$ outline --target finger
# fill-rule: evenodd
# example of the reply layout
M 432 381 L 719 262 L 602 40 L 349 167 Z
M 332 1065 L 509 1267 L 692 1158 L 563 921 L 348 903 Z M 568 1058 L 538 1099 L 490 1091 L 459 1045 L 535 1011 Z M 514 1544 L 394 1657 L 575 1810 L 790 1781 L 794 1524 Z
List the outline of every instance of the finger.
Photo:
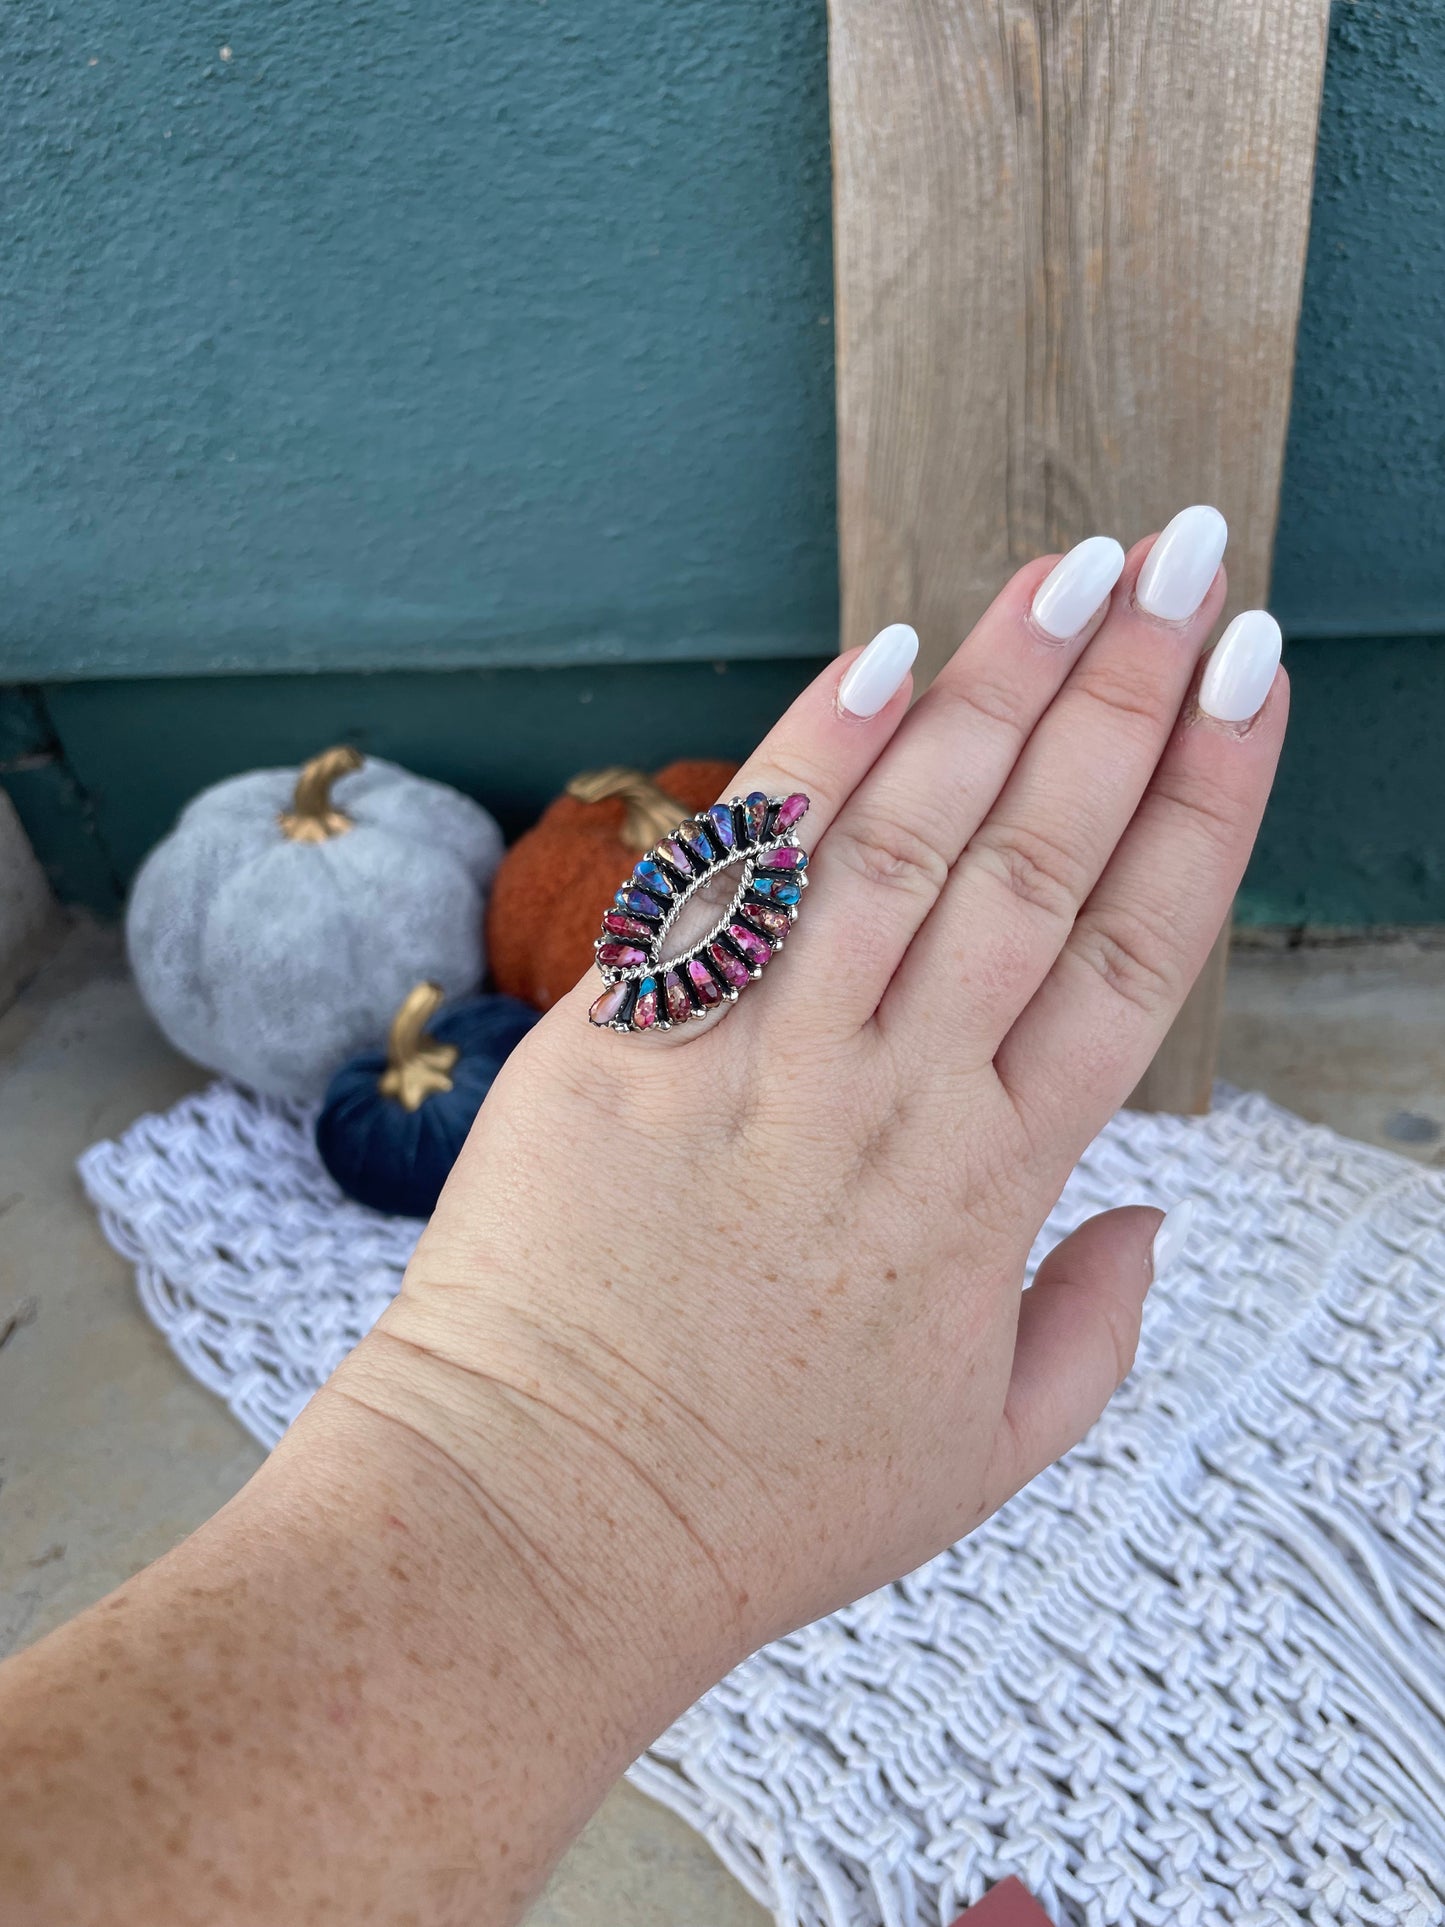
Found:
M 884 628 L 865 648 L 843 655 L 808 686 L 740 768 L 728 793 L 734 797 L 757 791 L 770 796 L 804 793 L 811 805 L 796 834 L 810 851 L 895 733 L 907 712 L 919 639 L 909 624 L 893 623 Z
M 1288 680 L 1279 666 L 1279 626 L 1261 610 L 1237 617 L 1204 665 L 1198 693 L 1169 746 L 1145 797 L 1045 982 L 1006 1039 L 996 1058 L 998 1072 L 1027 1125 L 1037 1133 L 1061 1117 L 1077 1118 L 1079 1136 L 1060 1153 L 1071 1158 L 1128 1096 L 1164 1038 L 1227 916 L 1255 838 L 1281 750 L 1288 712 Z M 1243 724 L 1235 718 L 1253 704 L 1259 712 Z
M 1215 510 L 1187 510 L 1158 538 L 1133 550 L 1107 617 L 1025 746 L 996 803 L 961 855 L 938 904 L 917 937 L 879 1009 L 884 1032 L 951 1069 L 986 1064 L 1053 965 L 1083 904 L 1138 805 L 1170 736 L 1206 637 L 1225 598 L 1225 577 L 1217 562 L 1224 524 Z M 1152 565 L 1154 548 L 1194 570 L 1186 589 L 1197 598 L 1190 614 L 1178 619 L 1156 615 L 1140 601 L 1145 587 L 1157 596 L 1161 578 Z
M 1193 1202 L 1185 1199 L 1166 1214 L 1146 1207 L 1125 1207 L 1092 1218 L 1058 1244 L 1041 1264 L 1031 1287 L 1022 1294 L 1011 1378 L 984 1488 L 992 1508 L 1000 1504 L 1085 1436 L 1133 1365 L 1145 1297 L 1152 1283 L 1181 1253 L 1195 1212 Z
M 819 888 L 809 906 L 808 944 L 818 956 L 847 958 L 847 970 L 832 972 L 824 1015 L 837 1029 L 852 1030 L 868 1020 L 915 934 L 935 903 L 955 860 L 998 796 L 1026 740 L 1104 617 L 1125 557 L 1117 541 L 1093 536 L 1061 558 L 1045 557 L 1016 573 L 916 706 L 864 782 L 858 786 L 819 848 L 810 873 Z
M 894 624 L 880 633 L 865 649 L 853 651 L 833 662 L 803 690 L 736 774 L 728 796 L 737 798 L 757 790 L 770 797 L 806 796 L 809 808 L 795 831 L 805 848 L 810 850 L 897 729 L 907 709 L 911 686 L 911 667 L 919 646 L 915 632 L 905 624 Z M 586 1006 L 598 996 L 598 980 L 590 972 L 564 1002 Z M 680 1026 L 673 1041 L 685 1040 L 711 1026 Z M 599 904 L 599 919 L 608 906 Z

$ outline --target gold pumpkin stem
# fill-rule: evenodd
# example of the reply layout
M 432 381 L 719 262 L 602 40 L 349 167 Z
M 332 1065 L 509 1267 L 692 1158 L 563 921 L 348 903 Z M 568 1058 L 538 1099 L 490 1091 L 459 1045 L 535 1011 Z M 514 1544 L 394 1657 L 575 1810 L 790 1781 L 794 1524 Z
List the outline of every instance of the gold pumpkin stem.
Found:
M 627 806 L 622 833 L 622 842 L 633 854 L 641 854 L 669 833 L 690 814 L 685 804 L 670 796 L 643 771 L 625 766 L 613 766 L 576 775 L 566 786 L 566 794 L 586 804 L 620 796 Z
M 388 1065 L 378 1081 L 381 1094 L 397 1099 L 408 1112 L 417 1110 L 429 1096 L 452 1090 L 453 1081 L 450 1074 L 460 1054 L 457 1046 L 439 1043 L 427 1033 L 426 1026 L 444 1001 L 444 992 L 436 983 L 424 982 L 415 986 L 406 996 L 393 1019 L 388 1040 Z
M 290 810 L 280 813 L 279 822 L 282 833 L 289 840 L 300 843 L 321 843 L 350 830 L 355 825 L 350 817 L 332 806 L 330 790 L 340 778 L 361 768 L 364 760 L 360 752 L 349 744 L 327 749 L 304 764 L 299 773 Z

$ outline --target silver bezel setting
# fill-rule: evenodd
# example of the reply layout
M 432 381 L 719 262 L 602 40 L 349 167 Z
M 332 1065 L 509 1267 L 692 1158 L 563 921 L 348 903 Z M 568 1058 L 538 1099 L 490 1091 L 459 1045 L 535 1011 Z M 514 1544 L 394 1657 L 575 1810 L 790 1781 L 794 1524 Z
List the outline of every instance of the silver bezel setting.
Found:
M 736 1003 L 743 987 L 724 982 L 706 952 L 713 943 L 726 938 L 729 924 L 748 915 L 743 901 L 759 879 L 759 859 L 786 848 L 807 856 L 796 833 L 791 829 L 752 844 L 745 852 L 732 848 L 702 871 L 682 879 L 683 888 L 674 890 L 664 906 L 665 914 L 650 941 L 605 932 L 594 941 L 594 956 L 607 943 L 631 943 L 648 951 L 647 962 L 625 967 L 596 963 L 605 986 L 658 978 L 658 1012 L 656 1021 L 642 1032 L 628 1020 L 613 1019 L 594 1027 L 633 1037 L 685 1027 L 684 1022 L 703 1022 L 726 1003 Z M 733 866 L 741 864 L 738 885 L 725 912 L 709 929 L 673 958 L 662 960 L 669 933 L 690 900 Z M 693 1001 L 686 967 L 700 957 L 721 992 L 718 1003 L 706 1009 L 692 1008 L 687 1020 L 673 1019 L 667 1009 L 665 975 L 675 969 Z M 680 841 L 682 831 L 697 824 L 713 849 L 720 843 L 706 810 L 683 819 L 664 841 Z M 637 859 L 638 865 L 649 860 L 664 868 L 669 877 L 681 875 L 677 865 L 652 848 Z M 776 872 L 777 877 L 805 891 L 809 880 L 806 868 Z M 728 943 L 753 982 L 762 976 L 766 966 L 754 964 Z M 786 913 L 789 929 L 796 922 L 801 905 L 774 903 L 768 907 Z M 756 933 L 776 956 L 786 940 L 758 929 Z M 647 892 L 647 884 L 637 879 L 635 870 L 619 888 Z M 729 808 L 746 807 L 746 798 L 731 798 Z M 784 799 L 768 798 L 770 809 Z

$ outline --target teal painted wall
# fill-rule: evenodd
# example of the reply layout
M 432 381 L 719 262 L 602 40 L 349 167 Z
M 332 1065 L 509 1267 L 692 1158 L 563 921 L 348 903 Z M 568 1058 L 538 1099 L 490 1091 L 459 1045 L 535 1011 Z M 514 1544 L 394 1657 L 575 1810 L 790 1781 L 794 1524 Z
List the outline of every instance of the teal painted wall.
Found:
M 1311 236 L 1299 333 L 1292 414 L 1275 561 L 1273 600 L 1291 634 L 1310 636 L 1385 636 L 1405 632 L 1445 636 L 1445 196 L 1445 9 L 1435 0 L 1345 0 L 1335 6 L 1319 133 Z
M 41 713 L 64 751 L 61 759 L 35 758 L 31 780 L 66 778 L 85 796 L 94 814 L 108 879 L 90 877 L 93 906 L 108 910 L 150 845 L 169 828 L 182 804 L 205 783 L 261 764 L 297 763 L 331 741 L 348 741 L 477 794 L 511 835 L 530 824 L 573 773 L 592 764 L 617 761 L 651 767 L 683 755 L 742 757 L 823 659 L 817 658 L 733 662 L 347 674 L 319 677 L 262 676 L 70 682 L 40 690 Z M 72 857 L 69 841 L 53 850 L 47 839 L 52 808 L 46 795 L 24 798 L 11 790 L 41 855 L 64 871 Z
M 40 709 L 9 706 L 10 789 L 39 851 L 73 896 L 112 912 L 123 882 L 190 795 L 208 781 L 258 764 L 299 761 L 319 746 L 343 738 L 459 785 L 494 809 L 510 833 L 526 825 L 575 770 L 610 759 L 650 763 L 684 753 L 741 757 L 822 659 L 352 675 L 307 678 L 269 676 L 77 682 L 46 687 Z M 1370 644 L 1371 674 L 1361 676 L 1358 642 L 1321 640 L 1298 649 L 1291 733 L 1274 798 L 1237 910 L 1247 923 L 1409 923 L 1441 919 L 1445 904 L 1445 852 L 1439 839 L 1441 706 L 1445 642 L 1400 637 Z M 0 762 L 7 755 L 6 705 L 0 700 Z
M 348 5 L 300 0 L 220 10 L 119 0 L 12 0 L 0 14 L 0 309 L 4 315 L 4 424 L 0 452 L 0 671 L 12 677 L 759 653 L 831 646 L 836 627 L 828 137 L 824 0 L 482 0 Z
M 5 316 L 0 452 L 0 681 L 33 685 L 0 701 L 0 772 L 67 893 L 110 905 L 142 850 L 199 783 L 345 734 L 464 783 L 517 822 L 579 764 L 688 749 L 742 750 L 834 638 L 836 619 L 824 0 L 484 1 L 471 7 L 262 5 L 212 29 L 179 5 L 124 10 L 113 0 L 14 0 L 0 19 L 0 310 Z M 1273 599 L 1291 635 L 1298 720 L 1241 910 L 1254 921 L 1445 921 L 1445 826 L 1435 776 L 1445 725 L 1445 599 L 1438 538 L 1445 492 L 1445 13 L 1430 0 L 1340 0 L 1334 15 Z

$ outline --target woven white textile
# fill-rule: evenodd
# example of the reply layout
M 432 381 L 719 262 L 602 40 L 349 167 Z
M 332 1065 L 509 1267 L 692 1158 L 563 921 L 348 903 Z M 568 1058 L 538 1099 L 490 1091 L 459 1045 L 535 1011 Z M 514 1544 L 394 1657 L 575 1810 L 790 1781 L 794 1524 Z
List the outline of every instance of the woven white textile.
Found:
M 631 1769 L 634 1782 L 684 1816 L 785 1927 L 938 1927 L 1008 1872 L 1018 1873 L 1059 1923 L 1172 1927 L 1440 1923 L 1445 1912 L 1445 1177 L 1304 1125 L 1259 1098 L 1226 1094 L 1207 1120 L 1120 1115 L 1080 1163 L 1034 1254 L 1102 1207 L 1194 1197 L 1201 1207 L 1188 1254 L 1152 1296 L 1136 1372 L 1084 1443 L 967 1540 L 908 1578 L 766 1649 L 708 1694 Z M 219 1084 L 86 1153 L 80 1173 L 112 1243 L 135 1263 L 143 1304 L 189 1370 L 220 1394 L 257 1438 L 269 1444 L 394 1293 L 418 1228 L 343 1201 L 315 1158 L 307 1113 Z

